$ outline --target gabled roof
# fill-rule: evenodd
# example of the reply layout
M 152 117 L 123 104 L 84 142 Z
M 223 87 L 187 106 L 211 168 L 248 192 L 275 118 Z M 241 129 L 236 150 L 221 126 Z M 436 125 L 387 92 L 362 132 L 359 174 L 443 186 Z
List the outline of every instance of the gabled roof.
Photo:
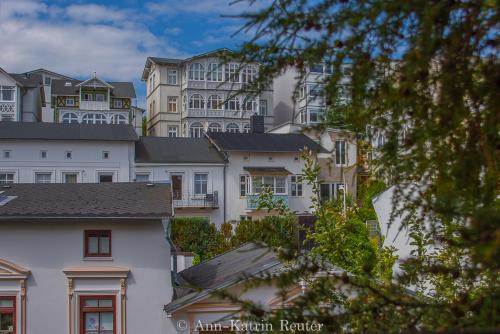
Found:
M 51 90 L 52 95 L 68 96 L 69 95 L 78 95 L 80 86 L 79 85 L 83 82 L 79 80 L 61 80 L 57 79 L 52 81 Z M 111 95 L 114 97 L 119 97 L 136 98 L 135 88 L 132 82 L 106 82 L 113 87 L 111 90 Z
M 84 140 L 107 141 L 134 141 L 138 140 L 137 134 L 131 125 L 123 124 L 77 124 L 30 122 L 18 122 L 0 121 L 0 140 L 12 139 L 15 140 Z
M 209 260 L 179 272 L 179 275 L 182 282 L 182 288 L 178 289 L 176 299 L 163 308 L 168 314 L 179 310 L 184 307 L 210 296 L 212 292 L 232 286 L 250 278 L 260 276 L 258 275 L 277 273 L 281 271 L 283 267 L 276 254 L 267 247 L 253 243 L 246 243 L 237 248 L 217 256 Z
M 263 133 L 246 133 L 210 132 L 206 135 L 223 151 L 259 152 L 277 153 L 282 152 L 299 152 L 303 151 L 305 147 L 314 152 L 327 152 L 324 148 L 308 137 L 302 134 L 285 134 Z
M 187 138 L 151 137 L 141 137 L 135 146 L 135 159 L 136 163 L 210 163 L 223 164 L 224 160 L 220 152 L 205 138 Z
M 49 75 L 58 77 L 61 79 L 65 79 L 74 80 L 74 79 L 68 76 L 60 74 L 43 68 L 39 68 L 31 71 L 25 72 L 27 74 L 40 73 L 44 73 L 49 74 Z
M 13 80 L 16 84 L 22 87 L 31 88 L 35 88 L 40 86 L 43 85 L 43 81 L 41 76 L 38 74 L 26 74 L 8 73 L 0 67 L 0 73 L 1 73 L 7 76 Z
M 78 183 L 72 184 L 66 183 L 36 184 L 19 183 L 0 187 L 3 196 L 14 197 L 8 202 L 0 206 L 0 221 L 27 220 L 41 221 L 45 219 L 68 219 L 97 218 L 146 219 L 158 219 L 170 217 L 172 213 L 171 194 L 170 184 L 158 184 L 150 185 L 143 183 Z
M 79 83 L 77 86 L 87 86 L 90 82 L 95 81 L 96 81 L 109 88 L 114 88 L 112 85 L 105 81 L 95 76 L 93 77 L 88 79 L 84 81 Z

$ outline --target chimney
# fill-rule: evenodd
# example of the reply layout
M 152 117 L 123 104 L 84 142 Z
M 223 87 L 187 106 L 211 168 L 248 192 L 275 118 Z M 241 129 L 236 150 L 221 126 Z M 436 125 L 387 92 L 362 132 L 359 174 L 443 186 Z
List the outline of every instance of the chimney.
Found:
M 264 117 L 265 116 L 261 115 L 254 114 L 250 116 L 250 119 L 251 133 L 264 133 Z

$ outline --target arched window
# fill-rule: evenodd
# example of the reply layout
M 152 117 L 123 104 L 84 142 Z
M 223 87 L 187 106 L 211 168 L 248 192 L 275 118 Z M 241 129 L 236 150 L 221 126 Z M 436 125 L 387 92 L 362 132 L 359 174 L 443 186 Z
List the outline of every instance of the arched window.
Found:
M 243 132 L 246 133 L 250 133 L 251 129 L 250 124 L 246 123 L 248 124 L 245 124 L 243 127 Z
M 96 114 L 95 117 L 95 124 L 106 124 L 108 123 L 105 115 L 101 114 Z
M 230 99 L 226 102 L 226 109 L 228 110 L 235 111 L 239 111 L 240 109 L 240 104 L 239 99 L 238 97 L 234 97 Z
M 208 128 L 208 131 L 213 132 L 221 132 L 222 128 L 220 124 L 218 123 L 211 123 Z
M 190 125 L 190 137 L 195 138 L 199 138 L 202 136 L 203 132 L 203 126 L 201 123 L 197 122 Z
M 208 99 L 208 108 L 211 109 L 215 110 L 219 110 L 223 109 L 222 98 L 218 95 L 210 95 Z
M 95 114 L 85 114 L 82 119 L 82 123 L 87 124 L 94 124 L 95 122 Z
M 239 131 L 239 126 L 237 124 L 233 123 L 229 123 L 226 127 L 226 132 L 233 133 L 238 133 Z
M 241 72 L 241 78 L 243 83 L 249 83 L 256 79 L 257 73 L 257 71 L 255 67 L 251 65 L 247 65 L 249 66 L 244 67 Z
M 62 117 L 62 123 L 78 123 L 78 116 L 74 113 L 65 113 Z
M 125 116 L 123 115 L 113 115 L 112 118 L 112 124 L 127 124 L 127 120 Z
M 199 80 L 204 80 L 204 69 L 202 64 L 198 63 L 194 63 L 189 65 L 189 80 L 196 80 L 201 81 Z
M 204 109 L 205 107 L 204 102 L 205 102 L 203 97 L 199 94 L 195 94 L 191 96 L 189 100 L 189 108 L 198 109 Z
M 207 73 L 207 80 L 210 81 L 223 81 L 223 68 L 221 64 L 214 63 L 210 63 L 208 66 Z

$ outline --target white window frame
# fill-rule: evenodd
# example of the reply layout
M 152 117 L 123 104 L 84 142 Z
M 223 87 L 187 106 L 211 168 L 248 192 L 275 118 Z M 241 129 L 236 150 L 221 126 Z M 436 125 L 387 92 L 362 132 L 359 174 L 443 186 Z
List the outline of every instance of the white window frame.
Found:
M 0 175 L 3 177 L 0 177 L 0 184 L 12 184 L 16 183 L 16 172 L 11 170 L 0 170 Z M 12 179 L 9 178 L 8 175 L 12 175 Z M 5 176 L 5 177 L 2 176 L 6 175 Z
M 335 140 L 334 144 L 335 150 L 335 165 L 338 166 L 343 166 L 347 165 L 347 141 L 345 140 Z
M 222 82 L 223 80 L 223 67 L 221 64 L 215 63 L 210 63 L 208 64 L 207 73 L 207 79 L 208 81 L 217 82 Z
M 240 133 L 240 128 L 238 124 L 234 123 L 230 123 L 226 125 L 226 127 L 225 131 L 231 133 Z
M 38 171 L 34 171 L 34 183 L 44 184 L 53 183 L 53 178 L 54 172 L 52 171 L 46 171 L 40 170 Z M 49 181 L 47 182 L 38 182 L 38 177 L 41 175 L 49 175 Z
M 114 99 L 113 102 L 113 107 L 116 108 L 123 108 L 123 100 L 121 99 Z
M 241 71 L 241 82 L 244 83 L 250 83 L 255 80 L 255 79 L 257 76 L 257 69 L 252 65 L 246 65 Z
M 61 122 L 64 123 L 70 124 L 73 123 L 79 123 L 79 120 L 77 114 L 71 112 L 69 113 L 64 113 L 61 118 Z
M 204 97 L 200 94 L 194 94 L 190 96 L 189 101 L 189 108 L 194 109 L 205 109 L 205 101 Z
M 177 85 L 177 79 L 178 73 L 177 69 L 168 69 L 167 72 L 167 84 L 172 85 Z
M 213 110 L 223 110 L 223 101 L 220 95 L 216 94 L 213 94 L 208 97 L 208 103 L 207 105 L 208 109 Z
M 259 115 L 266 116 L 267 116 L 268 111 L 267 100 L 259 100 Z
M 237 97 L 232 97 L 234 98 L 230 98 L 226 103 L 226 110 L 233 111 L 240 111 L 241 107 L 240 103 L 240 99 Z
M 294 197 L 302 197 L 303 195 L 303 179 L 302 175 L 292 175 L 290 178 L 290 195 Z
M 80 171 L 75 171 L 67 170 L 65 171 L 61 171 L 61 183 L 67 183 L 66 180 L 66 176 L 69 175 L 76 175 L 76 183 L 80 183 L 81 182 L 80 177 Z
M 188 70 L 189 74 L 188 76 L 189 80 L 198 81 L 204 81 L 205 77 L 204 76 L 204 68 L 202 64 L 200 63 L 193 63 L 189 65 Z
M 247 124 L 244 124 L 242 133 L 250 133 L 251 131 L 251 125 L 249 123 L 245 123 Z
M 14 86 L 1 86 L 0 84 L 0 102 L 15 102 L 16 100 L 16 87 Z M 12 97 L 12 99 L 8 100 L 4 99 L 3 91 L 11 91 Z
M 168 96 L 167 99 L 167 111 L 173 113 L 179 112 L 178 111 L 178 97 L 176 96 Z
M 222 127 L 219 123 L 215 122 L 211 122 L 213 123 L 210 123 L 208 127 L 208 131 L 213 132 L 220 132 L 222 131 Z
M 258 178 L 262 179 L 261 180 L 261 188 L 264 184 L 264 178 L 273 178 L 273 185 L 272 190 L 274 195 L 288 195 L 288 189 L 287 185 L 288 181 L 286 176 L 276 176 L 266 175 L 260 176 L 251 176 L 251 182 L 250 180 L 251 186 L 251 193 L 255 195 L 258 195 L 259 193 L 255 191 L 254 186 L 254 180 Z M 285 192 L 281 193 L 276 192 L 277 186 L 276 188 L 277 182 L 276 183 L 278 177 L 284 180 L 284 185 L 283 187 L 284 191 Z
M 230 63 L 225 65 L 225 81 L 228 82 L 240 82 L 239 68 L 239 64 L 235 63 Z
M 205 172 L 195 172 L 193 175 L 193 194 L 196 196 L 204 196 L 208 194 L 209 189 L 208 185 L 209 173 Z M 197 176 L 205 176 L 205 180 L 201 179 L 202 180 L 197 180 Z M 197 190 L 197 186 L 200 181 L 200 188 L 201 186 L 199 193 Z
M 72 97 L 66 97 L 65 100 L 65 106 L 69 106 L 71 107 L 75 106 L 75 99 Z M 70 102 L 70 103 L 67 102 L 71 101 Z
M 173 138 L 179 137 L 178 136 L 178 127 L 176 126 L 168 126 L 168 137 Z
M 3 150 L 2 154 L 2 158 L 5 159 L 11 159 L 12 157 L 12 150 Z
M 192 123 L 189 128 L 190 137 L 193 138 L 200 138 L 203 136 L 203 132 L 204 130 L 203 125 L 199 122 L 194 122 L 196 123 Z
M 95 101 L 98 102 L 106 102 L 106 101 L 105 97 L 106 98 L 105 94 L 101 93 L 96 93 L 95 96 Z M 99 100 L 100 97 L 102 97 L 102 100 Z
M 83 101 L 93 101 L 93 95 L 89 93 L 84 93 L 83 96 Z
M 135 174 L 134 181 L 137 182 L 150 182 L 150 179 L 151 173 L 147 172 L 136 172 Z M 144 176 L 148 179 L 142 181 L 138 181 L 137 178 L 137 176 Z

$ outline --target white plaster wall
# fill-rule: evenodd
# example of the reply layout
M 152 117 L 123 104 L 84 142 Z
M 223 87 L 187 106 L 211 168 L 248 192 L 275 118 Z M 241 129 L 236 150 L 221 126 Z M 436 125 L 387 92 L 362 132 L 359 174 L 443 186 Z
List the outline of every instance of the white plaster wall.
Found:
M 170 249 L 164 237 L 163 227 L 160 222 L 111 222 L 87 223 L 83 222 L 51 223 L 40 222 L 26 223 L 17 223 L 1 222 L 0 227 L 0 257 L 32 270 L 27 283 L 27 333 L 32 334 L 41 333 L 68 334 L 68 294 L 67 279 L 62 269 L 74 266 L 111 266 L 126 267 L 131 270 L 127 279 L 127 333 L 176 333 L 167 320 L 162 306 L 171 301 L 172 294 L 170 267 Z M 85 229 L 112 229 L 112 261 L 87 261 L 83 259 L 83 235 Z M 75 293 L 88 292 L 112 291 L 116 289 L 116 280 L 83 280 L 77 279 L 75 285 Z M 0 291 L 5 282 L 0 281 Z
M 208 179 L 207 188 L 208 194 L 218 190 L 218 195 L 219 209 L 190 210 L 184 209 L 175 211 L 175 216 L 202 216 L 209 217 L 210 221 L 218 227 L 224 222 L 224 188 L 223 165 L 203 164 L 196 165 L 192 164 L 136 164 L 132 170 L 131 181 L 134 180 L 137 173 L 145 174 L 149 174 L 149 181 L 162 182 L 170 181 L 171 174 L 183 174 L 183 192 L 194 194 L 194 173 L 208 173 Z
M 98 172 L 113 172 L 115 182 L 130 182 L 129 172 L 134 153 L 133 143 L 129 142 L 95 141 L 83 141 L 74 140 L 70 141 L 56 140 L 1 140 L 0 145 L 0 151 L 11 150 L 11 157 L 7 159 L 0 155 L 0 171 L 14 172 L 14 183 L 34 183 L 36 172 L 52 172 L 52 183 L 61 183 L 64 172 L 79 172 L 78 182 L 87 183 L 98 182 Z M 110 151 L 110 159 L 103 159 L 103 151 Z M 47 159 L 41 159 L 41 150 L 47 150 Z M 66 159 L 66 151 L 72 151 L 72 159 Z
M 245 167 L 284 167 L 293 174 L 301 174 L 304 167 L 304 161 L 300 158 L 301 152 L 291 153 L 251 153 L 229 152 L 229 163 L 227 168 L 226 183 L 227 181 L 226 194 L 229 202 L 227 208 L 227 220 L 239 220 L 241 215 L 261 215 L 265 212 L 259 212 L 246 210 L 246 197 L 240 197 L 240 175 L 249 173 L 242 168 Z M 289 196 L 289 205 L 291 210 L 299 213 L 308 212 L 311 203 L 312 187 L 304 182 L 303 185 L 303 196 L 299 197 L 292 197 L 290 194 L 290 176 L 287 179 L 287 189 Z M 268 157 L 273 157 L 272 161 L 269 161 Z M 294 160 L 295 157 L 299 157 L 299 161 Z M 245 156 L 249 158 L 246 161 Z
M 23 121 L 28 122 L 37 122 L 41 121 L 42 117 L 42 98 L 41 93 L 39 87 L 35 88 L 26 88 L 23 95 L 23 112 L 22 110 L 23 117 Z

